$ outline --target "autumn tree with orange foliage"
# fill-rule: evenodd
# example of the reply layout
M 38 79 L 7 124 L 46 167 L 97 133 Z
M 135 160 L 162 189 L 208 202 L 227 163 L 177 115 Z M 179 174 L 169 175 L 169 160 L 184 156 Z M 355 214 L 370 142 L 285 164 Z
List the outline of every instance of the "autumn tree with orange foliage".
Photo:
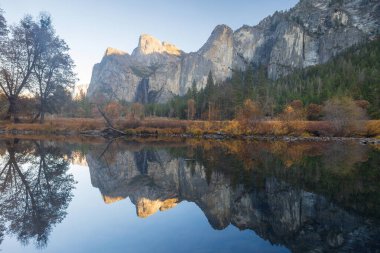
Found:
M 281 115 L 281 118 L 286 121 L 297 120 L 304 120 L 305 118 L 305 113 L 303 103 L 301 100 L 293 100 L 292 102 L 285 106 L 285 107 Z
M 312 103 L 308 105 L 306 111 L 307 119 L 312 121 L 319 120 L 321 118 L 322 110 L 322 106 L 317 104 Z
M 364 100 L 356 100 L 354 101 L 356 105 L 365 110 L 367 110 L 370 104 L 368 101 Z
M 245 100 L 243 106 L 239 109 L 237 113 L 237 117 L 236 117 L 240 124 L 242 128 L 252 130 L 256 127 L 257 123 L 262 119 L 262 113 L 260 109 L 259 105 L 250 99 L 246 99 L 248 100 Z
M 108 103 L 105 108 L 105 112 L 108 117 L 115 119 L 120 117 L 121 115 L 122 110 L 122 106 L 117 102 L 115 101 L 111 101 L 113 102 Z

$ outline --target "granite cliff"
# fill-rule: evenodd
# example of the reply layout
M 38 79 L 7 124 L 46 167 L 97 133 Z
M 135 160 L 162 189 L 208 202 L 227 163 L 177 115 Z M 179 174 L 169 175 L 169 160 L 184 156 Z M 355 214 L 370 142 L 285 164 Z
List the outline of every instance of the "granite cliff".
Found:
M 90 85 L 88 89 L 88 96 L 92 98 L 101 93 L 114 99 L 145 103 L 152 102 L 165 102 L 174 95 L 184 95 L 195 80 L 198 89 L 204 87 L 210 70 L 216 81 L 220 82 L 231 76 L 233 69 L 243 69 L 249 64 L 268 66 L 268 77 L 275 79 L 289 73 L 293 70 L 326 62 L 332 57 L 353 45 L 373 39 L 380 33 L 380 2 L 376 0 L 301 0 L 295 7 L 285 12 L 277 12 L 265 19 L 255 26 L 244 26 L 234 31 L 226 25 L 218 25 L 214 30 L 205 44 L 196 52 L 186 53 L 180 50 L 176 46 L 166 42 L 162 42 L 149 35 L 141 35 L 137 48 L 130 54 L 116 49 L 108 48 L 101 62 L 94 66 Z

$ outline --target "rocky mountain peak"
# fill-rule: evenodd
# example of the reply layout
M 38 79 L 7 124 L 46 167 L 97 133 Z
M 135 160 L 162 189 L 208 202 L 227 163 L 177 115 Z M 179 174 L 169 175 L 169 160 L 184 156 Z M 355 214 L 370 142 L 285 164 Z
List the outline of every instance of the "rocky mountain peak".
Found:
M 172 55 L 179 55 L 181 54 L 181 50 L 179 49 L 174 45 L 170 43 L 166 42 L 162 42 L 156 38 L 148 34 L 142 34 L 139 39 L 138 47 L 135 49 L 136 53 L 140 53 L 141 54 L 146 55 L 154 53 L 161 53 L 159 54 L 166 53 Z
M 110 47 L 108 47 L 105 52 L 104 56 L 108 56 L 117 55 L 117 56 L 124 55 L 128 55 L 128 53 L 118 49 Z
M 198 52 L 201 55 L 206 59 L 210 61 L 212 66 L 211 71 L 216 81 L 220 82 L 230 76 L 231 72 L 230 68 L 233 61 L 233 48 L 234 50 L 233 30 L 225 24 L 216 26 L 211 35 L 207 41 L 204 45 Z
M 211 34 L 211 36 L 216 36 L 220 35 L 219 36 L 224 34 L 233 32 L 232 28 L 231 28 L 228 26 L 224 24 L 219 24 L 221 25 L 217 25 L 214 29 Z
M 223 25 L 217 25 L 212 32 L 211 35 L 205 44 L 198 52 L 202 54 L 204 54 L 212 48 L 219 45 L 219 44 L 223 44 L 228 43 L 229 40 L 232 39 L 233 35 L 233 30 L 229 27 L 227 25 L 221 24 Z

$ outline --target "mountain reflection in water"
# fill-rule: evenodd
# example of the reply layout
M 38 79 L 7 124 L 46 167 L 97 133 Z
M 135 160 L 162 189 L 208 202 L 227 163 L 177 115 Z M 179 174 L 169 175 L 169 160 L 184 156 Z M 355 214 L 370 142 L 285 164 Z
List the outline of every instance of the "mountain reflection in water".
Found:
M 52 227 L 61 222 L 65 217 L 75 183 L 73 177 L 68 173 L 69 161 L 85 159 L 89 168 L 92 186 L 99 189 L 106 205 L 129 198 L 136 207 L 137 216 L 144 218 L 175 207 L 182 201 L 194 202 L 203 212 L 213 229 L 222 230 L 231 224 L 241 230 L 249 229 L 272 244 L 281 245 L 294 252 L 376 252 L 380 247 L 380 230 L 378 221 L 380 217 L 380 149 L 349 143 L 302 143 L 182 140 L 149 140 L 117 140 L 108 142 L 72 144 L 38 141 L 3 140 L 0 145 L 0 229 L 4 233 L 15 234 L 21 243 L 32 241 L 39 247 L 45 246 Z

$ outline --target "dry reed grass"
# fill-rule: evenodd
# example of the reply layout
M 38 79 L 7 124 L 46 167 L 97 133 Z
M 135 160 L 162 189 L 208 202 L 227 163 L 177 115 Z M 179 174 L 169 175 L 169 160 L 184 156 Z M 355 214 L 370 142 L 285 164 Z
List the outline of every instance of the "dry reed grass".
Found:
M 222 133 L 232 135 L 271 135 L 282 136 L 286 135 L 297 136 L 333 136 L 333 129 L 330 123 L 325 121 L 283 121 L 277 120 L 257 122 L 254 127 L 244 127 L 237 121 L 192 121 L 162 118 L 147 118 L 143 120 L 135 120 L 119 119 L 114 121 L 115 127 L 130 134 L 154 134 L 158 135 L 183 134 L 185 133 L 200 136 L 206 134 L 213 134 Z M 16 130 L 21 131 L 30 131 L 40 133 L 60 133 L 67 132 L 78 133 L 90 130 L 102 130 L 107 127 L 105 121 L 101 118 L 89 119 L 91 118 L 48 118 L 44 124 L 32 123 L 22 123 L 16 124 L 8 122 L 0 121 L 0 129 L 8 131 Z M 380 138 L 380 120 L 371 120 L 363 123 L 365 126 L 364 130 L 356 131 L 349 134 L 352 136 L 375 137 Z

